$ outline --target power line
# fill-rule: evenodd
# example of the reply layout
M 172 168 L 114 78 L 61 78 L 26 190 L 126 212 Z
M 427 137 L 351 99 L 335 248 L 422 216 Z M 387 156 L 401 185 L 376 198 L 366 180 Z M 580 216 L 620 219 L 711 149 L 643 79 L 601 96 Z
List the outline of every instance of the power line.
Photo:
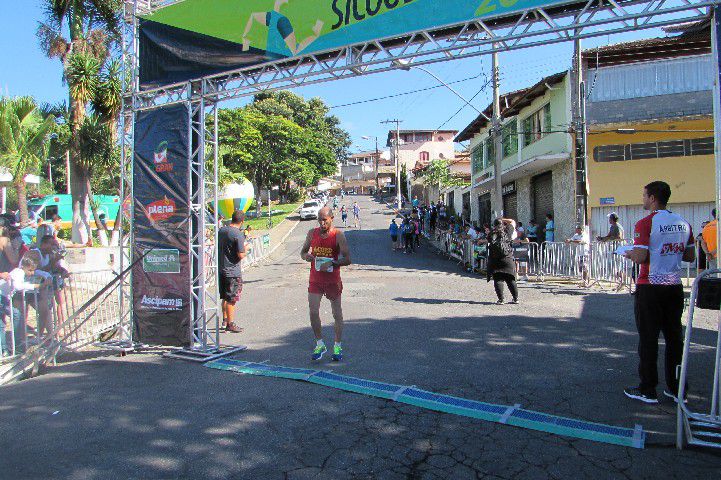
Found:
M 449 122 L 459 114 L 468 104 L 464 104 L 449 118 L 439 126 L 436 130 L 440 130 Z M 491 82 L 491 81 L 487 79 L 485 84 L 470 98 L 469 103 L 475 99 L 482 91 L 484 91 Z
M 443 87 L 443 85 L 436 85 L 421 89 L 413 90 L 390 95 L 363 100 L 349 103 L 332 106 L 330 108 L 332 109 L 345 107 L 368 103 L 379 101 L 383 100 L 427 91 Z M 449 84 L 454 84 L 468 81 L 476 79 L 485 75 L 481 73 L 475 76 L 462 79 L 451 82 L 446 82 Z

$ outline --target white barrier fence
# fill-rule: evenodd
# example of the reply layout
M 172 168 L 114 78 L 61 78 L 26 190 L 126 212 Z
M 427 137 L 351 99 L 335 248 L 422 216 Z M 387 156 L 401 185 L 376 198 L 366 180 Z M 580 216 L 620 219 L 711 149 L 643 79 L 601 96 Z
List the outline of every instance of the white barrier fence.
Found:
M 631 245 L 629 241 L 595 242 L 586 245 L 575 243 L 556 242 L 532 243 L 514 243 L 513 248 L 519 275 L 526 277 L 534 277 L 538 282 L 550 278 L 577 281 L 587 286 L 595 284 L 613 284 L 619 290 L 626 288 L 631 289 L 637 273 L 636 267 L 624 257 L 615 253 L 620 246 Z M 475 241 L 447 232 L 437 232 L 425 235 L 439 251 L 473 271 L 480 272 L 485 271 L 487 263 L 487 247 L 485 241 Z M 696 272 L 695 264 L 688 264 L 686 270 L 688 278 Z
M 100 291 L 118 279 L 117 274 L 110 269 L 75 273 L 66 278 L 55 275 L 49 284 L 2 298 L 4 332 L 0 332 L 2 343 L 1 356 L 3 361 L 12 360 L 25 353 L 33 346 L 40 345 L 44 340 L 61 343 L 64 349 L 75 350 L 97 341 L 99 336 L 118 327 L 120 323 L 119 307 L 121 282 L 117 281 L 112 288 L 104 293 L 102 302 L 92 300 Z M 82 306 L 87 306 L 82 312 L 79 311 Z
M 254 265 L 266 257 L 270 250 L 270 234 L 266 234 L 260 237 L 255 237 L 248 240 L 247 251 L 246 250 L 247 255 L 242 262 L 242 267 L 247 268 Z

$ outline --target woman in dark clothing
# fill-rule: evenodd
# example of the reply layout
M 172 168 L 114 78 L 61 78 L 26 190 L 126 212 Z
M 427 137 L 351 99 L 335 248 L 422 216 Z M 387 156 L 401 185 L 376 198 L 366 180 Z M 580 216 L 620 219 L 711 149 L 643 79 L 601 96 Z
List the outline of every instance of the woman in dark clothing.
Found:
M 494 282 L 494 286 L 498 299 L 497 304 L 504 304 L 504 292 L 503 283 L 507 285 L 512 297 L 511 303 L 515 304 L 518 303 L 518 293 L 516 283 L 516 269 L 511 242 L 513 224 L 500 219 L 494 221 L 492 232 L 488 241 L 488 256 L 487 279 L 489 281 L 493 278 Z

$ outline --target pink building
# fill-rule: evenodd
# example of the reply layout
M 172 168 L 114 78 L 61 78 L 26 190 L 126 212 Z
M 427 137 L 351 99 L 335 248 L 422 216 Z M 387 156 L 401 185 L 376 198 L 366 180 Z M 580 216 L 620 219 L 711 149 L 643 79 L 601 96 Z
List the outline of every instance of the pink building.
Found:
M 417 167 L 423 166 L 435 159 L 455 159 L 454 139 L 459 131 L 453 130 L 400 130 L 400 145 L 399 152 L 400 164 L 405 165 L 408 172 Z M 391 130 L 388 134 L 387 146 L 391 149 L 391 158 L 387 165 L 395 165 L 395 146 L 396 130 Z

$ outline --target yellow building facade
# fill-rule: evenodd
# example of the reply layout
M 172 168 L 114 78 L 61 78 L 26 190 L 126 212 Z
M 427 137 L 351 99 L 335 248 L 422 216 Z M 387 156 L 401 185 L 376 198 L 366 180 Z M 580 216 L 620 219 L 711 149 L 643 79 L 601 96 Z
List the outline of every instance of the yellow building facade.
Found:
M 713 152 L 713 122 L 711 117 L 699 118 L 685 118 L 655 122 L 644 122 L 602 125 L 590 128 L 587 144 L 588 159 L 589 203 L 593 234 L 604 235 L 607 213 L 616 212 L 621 218 L 621 223 L 628 233 L 635 222 L 643 216 L 642 203 L 643 186 L 655 180 L 665 181 L 671 186 L 672 192 L 670 207 L 688 219 L 697 231 L 703 221 L 708 220 L 715 196 L 715 164 Z

